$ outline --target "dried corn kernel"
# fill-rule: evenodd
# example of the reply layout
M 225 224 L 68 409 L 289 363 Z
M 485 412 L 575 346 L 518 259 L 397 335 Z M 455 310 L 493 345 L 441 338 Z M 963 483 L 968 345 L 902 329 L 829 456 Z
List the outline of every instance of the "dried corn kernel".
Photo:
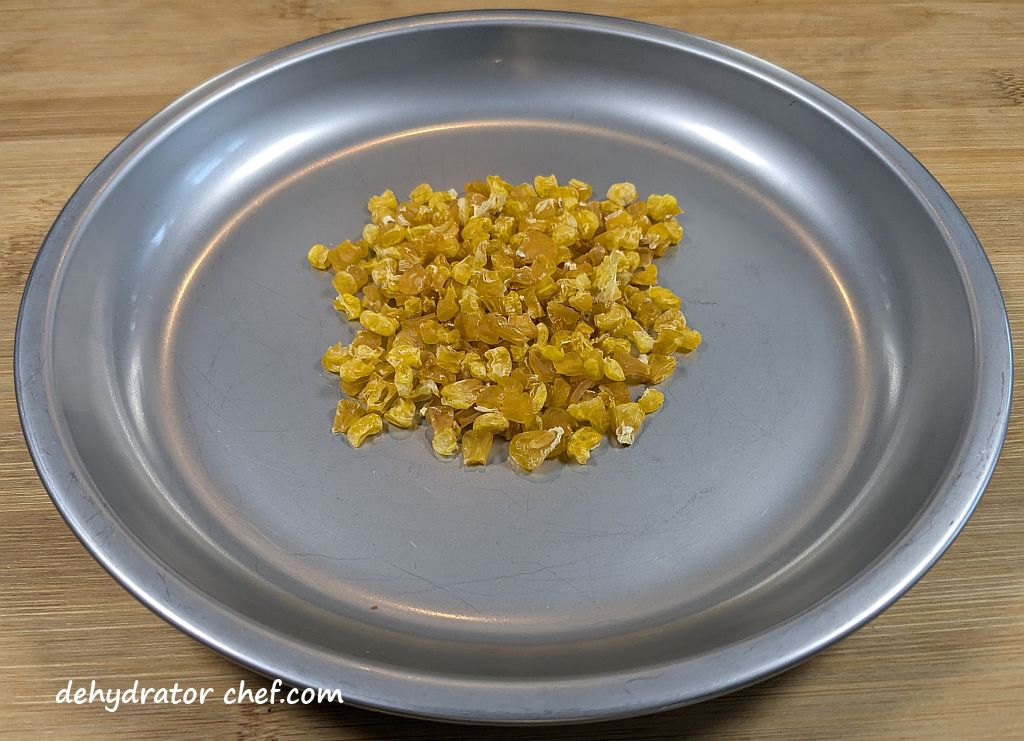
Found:
M 462 439 L 463 462 L 467 465 L 486 465 L 488 460 L 493 441 L 493 432 L 474 428 L 465 432 Z
M 512 438 L 509 443 L 509 456 L 522 470 L 531 471 L 536 469 L 558 445 L 564 433 L 561 427 L 549 430 L 544 429 L 522 432 Z
M 653 413 L 659 410 L 663 404 L 664 400 L 664 394 L 656 389 L 647 388 L 637 402 L 643 412 L 648 415 Z
M 613 358 L 603 358 L 603 374 L 609 379 L 615 381 L 625 381 L 625 376 L 621 364 Z
M 619 206 L 625 206 L 633 202 L 637 197 L 637 191 L 635 186 L 631 183 L 627 182 L 612 184 L 607 191 L 608 200 Z
M 398 321 L 391 317 L 379 313 L 375 311 L 363 311 L 359 317 L 359 321 L 365 328 L 382 336 L 392 336 L 397 330 L 399 325 Z
M 652 219 L 657 221 L 661 221 L 667 218 L 681 213 L 676 197 L 670 194 L 660 195 L 651 194 L 647 200 L 647 204 L 646 215 Z
M 358 448 L 364 443 L 367 438 L 377 435 L 382 431 L 383 427 L 382 421 L 380 416 L 374 413 L 370 413 L 363 416 L 352 422 L 347 431 L 347 438 L 349 442 L 354 448 Z
M 328 255 L 329 251 L 324 244 L 314 244 L 308 252 L 307 257 L 310 264 L 314 267 L 320 270 L 325 270 L 328 266 Z
M 358 319 L 362 311 L 362 307 L 360 299 L 351 293 L 344 293 L 335 298 L 334 303 L 334 308 L 346 315 L 347 319 L 352 320 Z
M 679 309 L 680 305 L 680 299 L 669 289 L 655 285 L 648 289 L 648 295 L 661 310 L 671 309 Z
M 632 403 L 629 384 L 658 383 L 670 377 L 676 366 L 675 352 L 690 352 L 700 344 L 700 334 L 687 326 L 677 294 L 658 284 L 657 259 L 682 238 L 675 196 L 654 194 L 641 201 L 632 183 L 615 183 L 607 189 L 607 200 L 592 201 L 592 186 L 574 179 L 563 185 L 551 174 L 514 186 L 495 176 L 465 184 L 464 195 L 419 184 L 402 203 L 390 189 L 368 199 L 369 220 L 357 241 L 344 240 L 333 249 L 315 244 L 307 256 L 313 267 L 332 270 L 337 312 L 363 325 L 349 345 L 335 344 L 322 355 L 323 369 L 337 375 L 346 396 L 336 409 L 334 431 L 347 433 L 354 446 L 382 430 L 384 421 L 404 429 L 418 424 L 418 406 L 434 432 L 431 445 L 440 456 L 454 456 L 461 447 L 467 465 L 486 464 L 495 433 L 509 438 L 509 459 L 527 471 L 562 453 L 582 464 L 609 430 L 623 444 L 632 444 L 646 414 L 658 411 L 665 399 L 651 387 Z
M 432 441 L 432 449 L 439 455 L 449 457 L 454 456 L 458 449 L 458 437 L 454 427 L 448 427 L 435 434 Z
M 590 399 L 569 405 L 567 410 L 574 419 L 587 422 L 590 426 L 602 434 L 607 431 L 609 424 L 609 413 L 604 401 L 599 396 Z
M 640 404 L 633 402 L 614 405 L 612 410 L 615 436 L 620 444 L 629 445 L 633 443 L 639 431 L 645 416 Z
M 365 414 L 363 407 L 356 401 L 352 399 L 343 399 L 338 402 L 332 430 L 335 433 L 342 433 L 347 432 L 353 422 L 354 422 Z
M 656 354 L 649 355 L 649 376 L 650 382 L 656 384 L 662 382 L 672 375 L 676 367 L 677 362 L 674 356 Z
M 503 432 L 508 428 L 509 424 L 508 420 L 499 412 L 487 412 L 482 414 L 473 421 L 473 430 L 492 432 Z
M 406 398 L 401 398 L 394 402 L 385 414 L 384 419 L 390 423 L 400 428 L 407 429 L 412 427 L 415 421 L 416 415 L 416 407 L 413 401 Z
M 484 387 L 483 382 L 478 379 L 465 379 L 448 384 L 441 389 L 441 397 L 442 403 L 454 409 L 467 409 L 473 406 Z
M 592 427 L 582 427 L 574 432 L 568 443 L 567 450 L 569 457 L 577 463 L 582 465 L 587 463 L 591 455 L 591 451 L 597 447 L 603 438 L 603 433 Z

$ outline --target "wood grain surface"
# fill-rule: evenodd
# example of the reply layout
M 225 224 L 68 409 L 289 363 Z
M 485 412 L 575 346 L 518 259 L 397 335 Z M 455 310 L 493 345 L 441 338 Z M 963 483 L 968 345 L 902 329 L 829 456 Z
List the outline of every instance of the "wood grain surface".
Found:
M 122 590 L 85 551 L 62 521 L 42 489 L 25 447 L 17 418 L 11 369 L 16 313 L 33 256 L 62 205 L 98 160 L 139 123 L 203 79 L 266 51 L 329 30 L 390 16 L 469 7 L 474 3 L 391 0 L 332 2 L 318 0 L 154 2 L 0 0 L 0 669 L 0 737 L 299 739 L 656 738 L 1024 738 L 1024 421 L 1015 415 L 996 474 L 975 515 L 945 557 L 908 595 L 867 627 L 792 671 L 747 690 L 690 708 L 628 721 L 571 728 L 475 729 L 393 718 L 348 707 L 226 705 L 216 700 L 200 707 L 128 706 L 110 714 L 97 705 L 56 705 L 53 695 L 71 679 L 115 687 L 128 684 L 214 686 L 218 697 L 228 686 L 264 682 L 168 626 Z M 763 0 L 622 0 L 545 6 L 632 17 L 708 36 L 776 62 L 839 95 L 889 130 L 934 173 L 967 215 L 996 267 L 1019 348 L 1024 323 L 1024 2 Z

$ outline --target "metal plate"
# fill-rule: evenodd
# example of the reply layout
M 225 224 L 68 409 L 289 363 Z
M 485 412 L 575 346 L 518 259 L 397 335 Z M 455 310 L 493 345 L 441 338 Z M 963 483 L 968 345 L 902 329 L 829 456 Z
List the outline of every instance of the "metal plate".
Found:
M 272 53 L 201 85 L 135 131 L 89 176 L 52 227 L 29 281 L 19 322 L 16 366 L 20 408 L 30 449 L 53 500 L 86 546 L 138 598 L 185 631 L 247 666 L 299 685 L 340 687 L 350 702 L 401 713 L 480 722 L 573 721 L 637 714 L 696 701 L 777 673 L 859 626 L 905 591 L 947 547 L 974 507 L 993 468 L 1008 420 L 1011 360 L 1007 322 L 996 280 L 968 224 L 934 179 L 899 145 L 858 113 L 809 83 L 749 55 L 692 36 L 629 22 L 571 14 L 494 12 L 408 18 L 331 34 Z M 329 433 L 337 385 L 319 370 L 319 353 L 349 332 L 330 307 L 330 282 L 304 263 L 307 245 L 357 233 L 368 194 L 425 181 L 448 187 L 493 172 L 515 181 L 552 171 L 596 184 L 631 179 L 645 192 L 678 192 L 686 210 L 684 244 L 662 262 L 663 282 L 682 294 L 688 319 L 707 339 L 669 384 L 669 402 L 629 451 L 603 449 L 586 468 L 550 463 L 531 477 L 500 464 L 475 471 L 433 458 L 424 434 L 386 435 L 357 451 Z

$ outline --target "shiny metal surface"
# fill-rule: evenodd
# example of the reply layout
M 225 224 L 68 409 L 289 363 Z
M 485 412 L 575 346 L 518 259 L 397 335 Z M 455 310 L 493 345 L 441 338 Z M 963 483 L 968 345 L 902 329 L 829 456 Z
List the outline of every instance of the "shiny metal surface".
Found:
M 968 517 L 992 471 L 1008 418 L 1011 358 L 1006 318 L 995 277 L 964 218 L 930 175 L 892 139 L 852 109 L 799 78 L 743 53 L 692 36 L 624 21 L 556 13 L 478 12 L 398 20 L 324 36 L 273 53 L 207 82 L 154 117 L 111 153 L 71 199 L 44 244 L 27 287 L 18 329 L 16 382 L 26 436 L 45 485 L 71 527 L 117 580 L 175 625 L 255 670 L 301 685 L 340 687 L 350 702 L 401 713 L 478 722 L 577 721 L 647 712 L 703 699 L 781 671 L 862 624 L 906 590 L 944 550 Z M 421 181 L 452 187 L 492 171 L 514 181 L 550 171 L 595 183 L 632 179 L 643 192 L 678 192 L 684 207 L 685 243 L 661 263 L 663 282 L 682 294 L 687 318 L 707 339 L 670 383 L 667 403 L 630 451 L 603 449 L 585 469 L 550 463 L 533 477 L 498 464 L 479 471 L 435 460 L 423 434 L 385 436 L 356 452 L 329 432 L 337 386 L 318 369 L 321 349 L 349 333 L 329 306 L 330 282 L 305 265 L 307 245 L 358 233 L 367 196 L 389 186 L 404 191 Z

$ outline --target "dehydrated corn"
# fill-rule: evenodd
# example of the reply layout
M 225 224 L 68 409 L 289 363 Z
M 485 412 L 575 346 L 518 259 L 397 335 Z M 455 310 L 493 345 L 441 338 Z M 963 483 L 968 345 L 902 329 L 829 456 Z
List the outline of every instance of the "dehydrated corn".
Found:
M 356 448 L 360 447 L 366 439 L 382 432 L 382 421 L 380 416 L 374 413 L 370 413 L 363 416 L 354 421 L 349 427 L 347 431 L 347 437 L 351 445 Z
M 655 260 L 682 238 L 677 198 L 666 193 L 641 200 L 633 183 L 615 183 L 607 189 L 607 200 L 591 201 L 592 187 L 574 178 L 562 186 L 552 174 L 515 186 L 495 176 L 465 184 L 464 194 L 420 184 L 401 202 L 390 189 L 369 199 L 370 220 L 356 241 L 345 240 L 333 248 L 315 244 L 306 255 L 313 268 L 333 270 L 334 308 L 361 327 L 349 345 L 334 344 L 322 356 L 323 369 L 337 374 L 346 397 L 337 406 L 333 428 L 356 447 L 383 430 L 383 421 L 401 428 L 414 427 L 422 414 L 433 430 L 432 447 L 440 456 L 452 457 L 461 449 L 466 465 L 486 465 L 495 434 L 509 439 L 509 458 L 529 472 L 548 459 L 564 455 L 582 465 L 607 433 L 626 446 L 634 442 L 646 415 L 661 409 L 665 395 L 649 387 L 634 401 L 629 385 L 662 383 L 676 368 L 675 352 L 691 352 L 701 343 L 700 334 L 687 326 L 677 294 L 659 284 Z

